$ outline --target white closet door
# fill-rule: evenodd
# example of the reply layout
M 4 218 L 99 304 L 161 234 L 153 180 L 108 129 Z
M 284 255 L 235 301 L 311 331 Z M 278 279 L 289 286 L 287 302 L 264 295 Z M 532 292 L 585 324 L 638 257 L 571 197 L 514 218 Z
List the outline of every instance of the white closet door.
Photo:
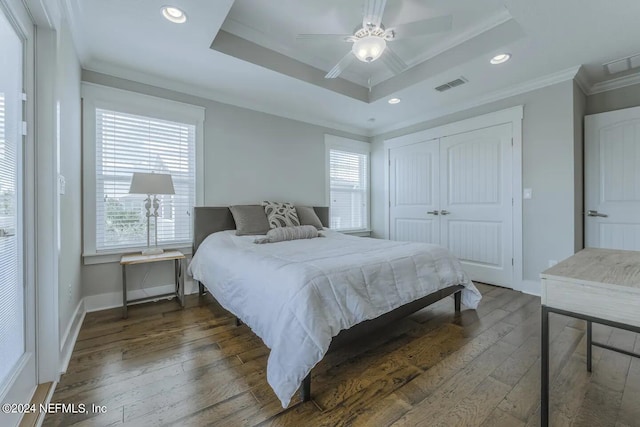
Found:
M 640 107 L 587 116 L 585 120 L 585 212 L 586 246 L 627 250 L 640 250 Z
M 512 159 L 511 152 L 512 124 L 505 124 L 442 138 L 440 146 L 440 205 L 441 245 L 447 247 L 462 263 L 465 270 L 473 280 L 511 287 L 513 283 L 512 200 Z
M 439 234 L 438 208 L 439 158 L 439 140 L 433 140 L 389 150 L 390 151 L 390 236 L 392 240 L 421 242 L 438 244 L 440 239 Z

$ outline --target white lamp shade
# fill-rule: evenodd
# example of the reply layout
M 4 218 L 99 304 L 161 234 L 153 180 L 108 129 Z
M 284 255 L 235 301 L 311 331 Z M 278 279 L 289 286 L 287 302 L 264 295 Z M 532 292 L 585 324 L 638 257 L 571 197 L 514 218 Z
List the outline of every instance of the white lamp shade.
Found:
M 155 195 L 162 194 L 175 194 L 172 178 L 170 174 L 150 173 L 134 173 L 132 177 L 129 193 L 132 194 L 151 194 Z
M 352 50 L 353 54 L 362 62 L 373 62 L 381 56 L 386 47 L 386 41 L 382 37 L 372 35 L 356 40 L 353 45 Z

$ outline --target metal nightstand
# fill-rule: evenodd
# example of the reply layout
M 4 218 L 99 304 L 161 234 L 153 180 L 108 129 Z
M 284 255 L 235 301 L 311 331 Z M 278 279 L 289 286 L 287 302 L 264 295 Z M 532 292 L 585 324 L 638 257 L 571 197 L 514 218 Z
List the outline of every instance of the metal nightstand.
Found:
M 162 298 L 173 297 L 177 297 L 181 307 L 184 307 L 184 254 L 176 250 L 170 250 L 161 254 L 153 255 L 131 254 L 123 255 L 120 262 L 122 269 L 123 299 L 123 318 L 127 318 L 127 307 L 129 304 L 155 300 Z M 127 300 L 127 291 L 126 268 L 129 265 L 151 263 L 164 261 L 174 261 L 174 268 L 175 290 L 174 292 L 146 297 L 132 300 Z

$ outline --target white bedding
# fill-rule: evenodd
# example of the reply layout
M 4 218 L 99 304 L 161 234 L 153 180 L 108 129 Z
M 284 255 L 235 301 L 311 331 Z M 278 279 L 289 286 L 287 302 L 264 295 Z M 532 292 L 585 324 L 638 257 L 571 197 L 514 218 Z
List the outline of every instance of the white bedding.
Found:
M 463 271 L 459 262 L 445 249 L 436 245 L 400 242 L 348 236 L 324 229 L 325 238 L 306 239 L 259 245 L 252 243 L 257 236 L 235 236 L 235 231 L 225 231 L 212 234 L 203 241 L 189 266 L 190 272 L 195 279 L 203 283 L 221 305 L 238 317 L 258 335 L 271 350 L 268 361 L 267 380 L 285 408 L 305 377 L 324 356 L 333 337 L 342 330 L 366 320 L 375 318 L 400 306 L 444 288 L 458 284 L 466 286 L 462 293 L 462 303 L 469 307 L 476 308 L 482 296 Z

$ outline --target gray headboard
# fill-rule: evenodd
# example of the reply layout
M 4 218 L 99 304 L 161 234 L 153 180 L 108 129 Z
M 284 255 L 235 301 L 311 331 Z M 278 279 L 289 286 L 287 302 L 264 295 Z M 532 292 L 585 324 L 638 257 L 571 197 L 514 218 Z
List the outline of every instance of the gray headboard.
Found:
M 232 214 L 228 207 L 193 207 L 193 214 L 194 215 L 193 222 L 194 227 L 193 240 L 193 254 L 195 252 L 203 240 L 212 233 L 228 230 L 234 230 L 236 227 Z M 328 227 L 329 219 L 329 207 L 314 207 L 314 210 L 318 216 L 324 227 Z

